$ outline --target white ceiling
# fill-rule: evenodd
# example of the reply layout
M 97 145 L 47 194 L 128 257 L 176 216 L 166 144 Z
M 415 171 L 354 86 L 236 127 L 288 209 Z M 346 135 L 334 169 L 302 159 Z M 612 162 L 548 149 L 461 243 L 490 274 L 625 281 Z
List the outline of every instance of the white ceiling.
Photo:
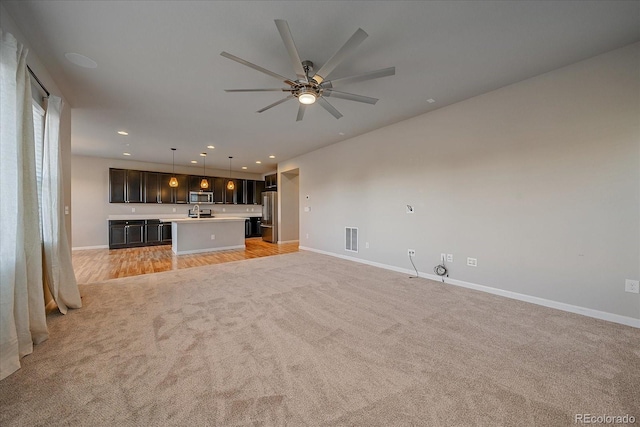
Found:
M 234 156 L 233 170 L 248 166 L 247 172 L 262 173 L 275 169 L 276 162 L 463 100 L 640 40 L 640 1 L 439 1 L 342 1 L 239 1 L 220 2 L 196 1 L 2 1 L 72 106 L 72 153 L 120 159 L 124 150 L 133 154 L 129 159 L 171 164 L 171 147 L 177 147 L 176 164 L 186 164 L 208 150 L 207 167 L 228 168 L 228 156 Z M 329 101 L 345 116 L 337 120 L 317 104 L 307 109 L 303 122 L 296 122 L 297 102 L 293 100 L 259 114 L 255 111 L 285 96 L 277 92 L 252 94 L 223 92 L 228 88 L 282 87 L 275 79 L 220 56 L 223 50 L 280 74 L 296 79 L 289 58 L 273 19 L 287 19 L 301 59 L 312 60 L 318 69 L 360 27 L 370 35 L 331 75 L 331 80 L 395 65 L 397 75 L 339 87 L 344 91 L 381 99 L 375 106 L 329 97 Z M 84 54 L 99 63 L 96 69 L 81 68 L 64 59 L 67 52 Z M 121 128 L 131 133 L 126 138 L 115 134 Z

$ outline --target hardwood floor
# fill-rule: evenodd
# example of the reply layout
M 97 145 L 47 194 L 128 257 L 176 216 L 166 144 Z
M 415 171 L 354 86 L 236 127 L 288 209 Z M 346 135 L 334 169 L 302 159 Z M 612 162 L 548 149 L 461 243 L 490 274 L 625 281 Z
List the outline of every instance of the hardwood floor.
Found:
M 246 249 L 233 250 L 184 255 L 176 255 L 171 250 L 171 245 L 153 246 L 138 248 L 108 250 L 106 249 L 78 250 L 72 252 L 72 260 L 78 284 L 84 284 L 118 278 L 195 267 L 261 257 L 298 252 L 298 242 L 279 244 L 267 243 L 258 237 L 245 239 Z

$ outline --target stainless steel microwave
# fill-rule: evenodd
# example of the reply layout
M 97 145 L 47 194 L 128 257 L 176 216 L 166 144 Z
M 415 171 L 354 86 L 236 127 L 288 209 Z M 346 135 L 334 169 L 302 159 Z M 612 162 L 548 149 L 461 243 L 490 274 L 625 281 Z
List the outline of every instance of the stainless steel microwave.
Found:
M 214 204 L 214 192 L 198 191 L 191 191 L 189 194 L 189 203 L 194 204 Z

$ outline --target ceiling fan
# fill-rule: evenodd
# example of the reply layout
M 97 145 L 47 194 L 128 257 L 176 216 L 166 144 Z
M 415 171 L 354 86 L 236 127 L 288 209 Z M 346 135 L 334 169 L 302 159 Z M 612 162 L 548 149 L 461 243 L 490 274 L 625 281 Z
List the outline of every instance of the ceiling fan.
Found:
M 314 73 L 313 63 L 307 60 L 301 61 L 288 25 L 286 20 L 276 19 L 275 23 L 290 57 L 297 79 L 290 79 L 235 56 L 226 52 L 221 52 L 222 56 L 278 79 L 284 82 L 289 88 L 234 89 L 224 90 L 228 92 L 263 92 L 272 91 L 289 92 L 288 96 L 273 103 L 256 112 L 260 113 L 294 98 L 299 100 L 299 108 L 296 121 L 302 121 L 306 106 L 317 102 L 338 120 L 343 115 L 324 98 L 331 97 L 371 104 L 375 104 L 379 99 L 334 90 L 334 86 L 394 75 L 396 67 L 391 67 L 333 80 L 326 80 L 332 71 L 341 63 L 344 58 L 358 47 L 368 35 L 365 31 L 359 28 L 351 37 L 318 71 Z

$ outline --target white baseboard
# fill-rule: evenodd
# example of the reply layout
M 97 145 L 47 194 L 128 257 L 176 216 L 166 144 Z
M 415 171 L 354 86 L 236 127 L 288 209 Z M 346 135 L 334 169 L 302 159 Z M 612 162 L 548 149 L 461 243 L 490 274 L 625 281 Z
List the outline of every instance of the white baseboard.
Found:
M 633 327 L 640 328 L 640 319 L 615 314 L 546 299 L 519 293 L 463 281 L 455 279 L 443 277 L 423 272 L 419 272 L 419 277 L 479 291 L 555 309 Z M 402 268 L 348 256 L 320 250 L 308 247 L 300 246 L 299 249 L 357 262 L 377 267 L 410 275 L 415 275 L 415 270 Z
M 300 241 L 298 240 L 290 240 L 286 241 L 279 241 L 276 243 L 281 244 L 293 243 L 297 243 Z
M 97 245 L 99 246 L 95 246 L 77 247 L 72 247 L 72 251 L 81 250 L 101 249 L 108 249 L 108 245 Z

